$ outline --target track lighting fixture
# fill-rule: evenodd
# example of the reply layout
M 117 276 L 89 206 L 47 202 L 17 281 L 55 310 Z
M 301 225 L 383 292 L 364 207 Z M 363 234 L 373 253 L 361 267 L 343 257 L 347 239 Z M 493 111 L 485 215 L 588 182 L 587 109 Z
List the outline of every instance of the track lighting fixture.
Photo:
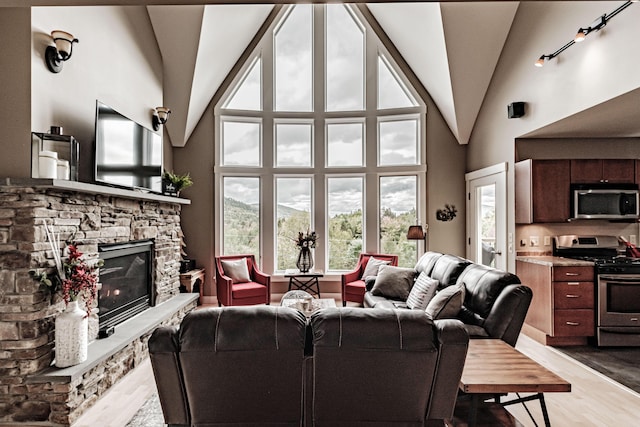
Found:
M 579 28 L 573 40 L 570 41 L 560 48 L 551 54 L 544 54 L 533 64 L 538 67 L 542 67 L 546 61 L 553 59 L 569 47 L 576 43 L 582 42 L 586 37 L 587 35 L 600 30 L 606 26 L 609 20 L 632 4 L 632 1 L 627 1 L 607 15 L 605 14 L 597 18 L 590 26 Z

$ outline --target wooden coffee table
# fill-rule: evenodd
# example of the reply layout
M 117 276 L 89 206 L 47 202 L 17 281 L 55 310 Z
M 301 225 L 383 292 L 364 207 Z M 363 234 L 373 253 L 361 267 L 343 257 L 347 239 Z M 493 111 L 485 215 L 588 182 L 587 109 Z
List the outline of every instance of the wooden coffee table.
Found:
M 473 427 L 476 423 L 476 416 L 479 403 L 489 397 L 495 397 L 499 403 L 499 395 L 511 393 L 534 393 L 536 394 L 500 403 L 504 406 L 539 399 L 546 427 L 550 426 L 549 418 L 544 399 L 543 392 L 571 392 L 571 384 L 501 340 L 495 339 L 471 339 L 461 379 L 459 385 L 460 390 L 471 396 L 471 404 L 469 410 L 468 426 Z

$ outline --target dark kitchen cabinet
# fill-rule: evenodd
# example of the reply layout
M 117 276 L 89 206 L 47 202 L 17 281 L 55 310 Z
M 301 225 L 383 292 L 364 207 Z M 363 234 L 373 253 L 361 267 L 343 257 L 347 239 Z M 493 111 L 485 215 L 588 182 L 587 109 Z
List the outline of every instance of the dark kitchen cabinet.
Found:
M 632 159 L 578 159 L 576 160 L 571 160 L 571 183 L 634 183 L 636 179 L 636 160 Z
M 570 218 L 570 160 L 566 159 L 560 160 L 540 160 L 528 159 L 515 163 L 515 220 L 519 224 L 565 222 Z
M 593 266 L 583 266 L 567 265 L 566 260 L 558 264 L 554 262 L 542 263 L 525 260 L 516 260 L 516 275 L 533 290 L 533 298 L 526 317 L 523 332 L 546 345 L 583 345 L 587 343 L 587 338 L 595 335 L 595 304 L 594 271 Z

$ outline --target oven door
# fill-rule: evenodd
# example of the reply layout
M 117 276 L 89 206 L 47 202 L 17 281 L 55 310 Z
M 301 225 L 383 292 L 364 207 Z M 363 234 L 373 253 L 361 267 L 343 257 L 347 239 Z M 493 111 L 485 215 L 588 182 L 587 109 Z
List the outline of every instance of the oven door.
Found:
M 640 327 L 640 275 L 632 274 L 600 274 L 598 278 L 598 326 L 602 326 L 627 327 L 631 326 Z

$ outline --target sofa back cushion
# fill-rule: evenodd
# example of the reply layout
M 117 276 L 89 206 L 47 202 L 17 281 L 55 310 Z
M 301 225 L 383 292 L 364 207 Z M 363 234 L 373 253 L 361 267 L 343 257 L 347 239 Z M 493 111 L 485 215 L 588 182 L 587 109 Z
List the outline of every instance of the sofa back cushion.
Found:
M 496 300 L 505 287 L 512 284 L 521 284 L 520 279 L 514 274 L 483 265 L 479 264 L 472 264 L 466 268 L 458 278 L 458 284 L 464 284 L 466 290 L 464 304 L 464 311 L 468 311 L 462 320 L 466 323 L 475 324 L 481 324 L 482 320 L 486 318 L 490 312 Z M 475 316 L 475 320 L 471 319 Z
M 432 271 L 435 264 L 438 259 L 444 255 L 438 252 L 429 251 L 424 253 L 415 265 L 415 269 L 417 272 L 419 274 L 423 272 L 430 276 L 431 276 Z
M 180 353 L 179 358 L 190 409 L 192 425 L 259 425 L 263 424 L 284 425 L 299 425 L 302 416 L 303 372 L 306 326 L 305 316 L 297 310 L 285 307 L 267 306 L 209 308 L 191 312 L 182 320 L 179 336 Z
M 313 336 L 314 352 L 314 390 L 313 419 L 316 426 L 356 426 L 373 425 L 372 420 L 381 426 L 414 426 L 423 425 L 427 413 L 438 362 L 438 342 L 432 320 L 421 311 L 366 309 L 348 307 L 337 309 L 325 309 L 312 314 L 310 322 Z
M 438 280 L 441 288 L 447 287 L 456 284 L 458 278 L 465 268 L 472 263 L 468 260 L 454 255 L 446 254 L 437 258 L 430 275 L 433 279 Z

